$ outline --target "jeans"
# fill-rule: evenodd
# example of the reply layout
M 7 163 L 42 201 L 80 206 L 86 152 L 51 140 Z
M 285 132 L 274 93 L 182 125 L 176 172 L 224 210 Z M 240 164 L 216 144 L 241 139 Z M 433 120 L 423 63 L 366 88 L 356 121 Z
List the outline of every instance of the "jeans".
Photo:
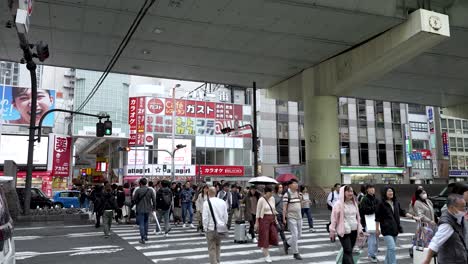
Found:
M 396 241 L 397 237 L 391 236 L 387 235 L 389 236 L 384 236 L 384 239 L 387 246 L 387 250 L 384 262 L 386 264 L 397 264 L 396 255 Z
M 298 219 L 288 218 L 287 220 L 288 226 L 291 234 L 291 238 L 286 242 L 291 246 L 293 253 L 294 254 L 300 253 L 299 252 L 298 245 L 298 241 L 301 237 L 302 233 L 302 219 Z
M 375 233 L 371 232 L 369 232 L 368 241 L 367 239 L 368 247 L 368 257 L 376 257 L 377 253 L 377 247 L 378 249 L 377 242 L 377 238 Z
M 137 213 L 137 222 L 139 226 L 140 234 L 142 240 L 147 238 L 148 236 L 148 227 L 149 221 L 148 221 L 150 213 Z
M 158 210 L 158 217 L 160 220 L 160 225 L 164 220 L 164 227 L 165 233 L 166 235 L 169 231 L 170 223 L 169 216 L 170 218 L 170 209 L 166 210 Z
M 303 218 L 305 213 L 306 215 L 308 220 L 309 228 L 313 228 L 314 224 L 313 226 L 313 219 L 311 213 L 311 208 L 304 208 L 300 209 L 302 210 L 302 216 Z
M 105 210 L 103 214 L 103 228 L 105 236 L 109 236 L 110 235 L 110 231 L 113 217 L 113 210 Z
M 356 242 L 357 236 L 357 231 L 355 230 L 350 233 L 351 234 L 346 234 L 342 237 L 338 236 L 342 246 L 343 250 L 343 259 L 342 263 L 345 264 L 354 264 L 353 255 L 353 249 Z
M 184 224 L 185 224 L 186 214 L 188 210 L 189 216 L 189 224 L 192 224 L 193 219 L 193 215 L 192 204 L 191 202 L 183 202 L 182 205 L 182 219 Z

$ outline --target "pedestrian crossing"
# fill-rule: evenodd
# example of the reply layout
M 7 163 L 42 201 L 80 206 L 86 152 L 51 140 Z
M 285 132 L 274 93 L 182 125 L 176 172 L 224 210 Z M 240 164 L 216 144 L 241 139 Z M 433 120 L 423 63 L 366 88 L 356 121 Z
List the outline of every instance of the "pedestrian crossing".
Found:
M 176 227 L 173 226 L 167 238 L 162 235 L 157 235 L 154 233 L 155 225 L 151 224 L 150 229 L 149 240 L 143 245 L 137 241 L 140 239 L 138 227 L 133 225 L 123 225 L 113 226 L 112 231 L 136 249 L 155 263 L 168 264 L 176 263 L 180 264 L 191 263 L 209 263 L 207 244 L 205 237 L 200 235 L 195 229 Z M 295 263 L 314 263 L 329 264 L 334 263 L 341 246 L 337 238 L 337 243 L 331 243 L 327 232 L 325 226 L 329 220 L 323 219 L 314 219 L 315 233 L 310 232 L 307 221 L 304 221 L 302 237 L 299 243 L 300 252 L 303 259 L 302 261 L 295 261 L 291 254 L 285 256 L 281 242 L 279 246 L 270 249 L 271 259 L 277 263 L 286 263 L 292 261 Z M 264 263 L 264 259 L 260 249 L 254 243 L 238 244 L 234 243 L 234 228 L 231 228 L 229 238 L 222 241 L 221 252 L 221 263 L 228 264 Z M 409 256 L 408 250 L 411 246 L 411 241 L 412 233 L 404 233 L 399 235 L 397 246 L 397 255 L 398 263 L 412 263 L 412 259 Z M 381 238 L 379 244 L 379 262 L 383 263 L 384 257 L 386 250 L 383 238 Z M 367 257 L 367 250 L 363 249 L 359 263 L 371 263 Z

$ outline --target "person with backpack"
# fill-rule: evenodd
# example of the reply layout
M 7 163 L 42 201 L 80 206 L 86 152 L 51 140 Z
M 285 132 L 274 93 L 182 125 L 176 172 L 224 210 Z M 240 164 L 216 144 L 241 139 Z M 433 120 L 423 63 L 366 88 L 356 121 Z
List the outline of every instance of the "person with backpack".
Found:
M 170 226 L 169 220 L 170 212 L 172 207 L 173 201 L 173 196 L 172 192 L 169 187 L 169 183 L 166 181 L 162 181 L 161 186 L 162 184 L 162 188 L 159 189 L 156 194 L 156 207 L 159 219 L 164 219 L 165 230 L 164 237 L 168 237 L 168 234 L 170 230 L 169 226 Z
M 95 227 L 98 228 L 100 227 L 100 222 L 103 210 L 103 205 L 102 201 L 103 193 L 103 186 L 97 185 L 90 195 L 90 199 L 92 200 L 94 205 L 93 210 L 94 211 L 96 220 Z
M 291 236 L 287 243 L 284 247 L 285 251 L 285 254 L 288 254 L 289 247 L 292 247 L 294 259 L 299 260 L 303 260 L 299 253 L 298 242 L 301 237 L 302 233 L 302 217 L 301 204 L 303 199 L 302 195 L 298 190 L 298 181 L 294 179 L 289 182 L 288 186 L 288 190 L 283 196 L 283 223 L 288 225 Z
M 156 198 L 153 191 L 147 187 L 147 179 L 142 177 L 139 181 L 140 188 L 135 189 L 133 195 L 134 199 L 134 203 L 136 206 L 136 212 L 137 222 L 139 226 L 141 240 L 140 238 L 139 243 L 141 244 L 145 244 L 145 241 L 148 241 L 148 226 L 149 222 L 148 220 L 151 213 L 156 207 Z
M 118 209 L 117 202 L 114 195 L 113 196 L 113 191 L 110 185 L 108 183 L 105 188 L 105 190 L 102 196 L 100 203 L 102 203 L 100 207 L 101 212 L 100 213 L 103 217 L 103 229 L 105 237 L 105 238 L 109 238 L 113 218 L 114 212 L 114 211 Z
M 336 183 L 329 194 L 327 198 L 327 207 L 331 214 L 334 204 L 339 200 L 339 190 L 342 184 Z M 329 231 L 329 227 L 331 223 L 331 219 L 330 221 L 327 225 L 326 223 L 326 229 L 328 233 Z
M 234 218 L 234 221 L 240 220 L 240 204 L 242 199 L 242 195 L 239 190 L 239 187 L 235 184 L 231 186 L 231 192 L 232 198 L 231 211 L 229 212 L 228 223 L 228 229 L 230 229 L 231 225 L 232 218 Z
M 193 190 L 189 181 L 188 180 L 185 184 L 184 189 L 181 191 L 180 195 L 180 199 L 182 210 L 183 229 L 184 228 L 186 228 L 186 219 L 187 213 L 189 218 L 188 224 L 191 226 L 189 227 L 194 229 L 195 227 L 192 222 L 193 222 L 193 209 L 192 204 L 193 194 Z
M 203 206 L 204 202 L 208 199 L 208 192 L 209 188 L 208 185 L 204 184 L 200 189 L 196 202 L 196 214 L 199 221 L 197 228 L 197 231 L 201 234 L 203 234 L 205 230 L 204 230 L 202 218 L 203 212 Z

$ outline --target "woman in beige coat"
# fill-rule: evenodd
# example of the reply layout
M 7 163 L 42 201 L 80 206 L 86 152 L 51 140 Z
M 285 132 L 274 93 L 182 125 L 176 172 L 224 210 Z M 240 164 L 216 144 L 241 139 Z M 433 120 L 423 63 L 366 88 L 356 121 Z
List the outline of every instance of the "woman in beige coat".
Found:
M 251 186 L 248 193 L 244 198 L 245 210 L 245 216 L 244 214 L 245 221 L 249 221 L 250 226 L 249 229 L 249 234 L 251 235 L 253 243 L 257 243 L 257 239 L 255 237 L 255 232 L 254 228 L 256 219 L 257 204 L 259 199 L 260 199 L 261 195 L 257 190 L 255 186 Z
M 436 225 L 436 221 L 432 202 L 428 199 L 426 191 L 421 189 L 417 189 L 415 193 L 416 200 L 414 204 L 414 215 L 420 218 L 422 223 L 428 223 L 434 226 Z

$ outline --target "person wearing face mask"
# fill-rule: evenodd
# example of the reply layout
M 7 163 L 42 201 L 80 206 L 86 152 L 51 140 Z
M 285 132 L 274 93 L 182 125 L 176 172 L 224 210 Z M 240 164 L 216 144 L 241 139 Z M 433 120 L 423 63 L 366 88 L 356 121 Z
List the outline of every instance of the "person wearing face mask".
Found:
M 431 261 L 435 253 L 437 253 L 438 263 L 459 264 L 468 264 L 468 259 L 467 248 L 465 242 L 462 220 L 465 214 L 465 201 L 462 195 L 456 194 L 452 194 L 448 196 L 447 205 L 447 210 L 442 215 L 439 220 L 439 225 L 438 230 L 429 245 L 429 249 L 423 264 L 429 264 Z
M 414 212 L 415 216 L 419 217 L 423 223 L 428 223 L 434 226 L 436 225 L 436 221 L 434 211 L 433 204 L 428 198 L 426 191 L 421 189 L 417 189 L 415 193 L 416 200 L 414 204 Z

